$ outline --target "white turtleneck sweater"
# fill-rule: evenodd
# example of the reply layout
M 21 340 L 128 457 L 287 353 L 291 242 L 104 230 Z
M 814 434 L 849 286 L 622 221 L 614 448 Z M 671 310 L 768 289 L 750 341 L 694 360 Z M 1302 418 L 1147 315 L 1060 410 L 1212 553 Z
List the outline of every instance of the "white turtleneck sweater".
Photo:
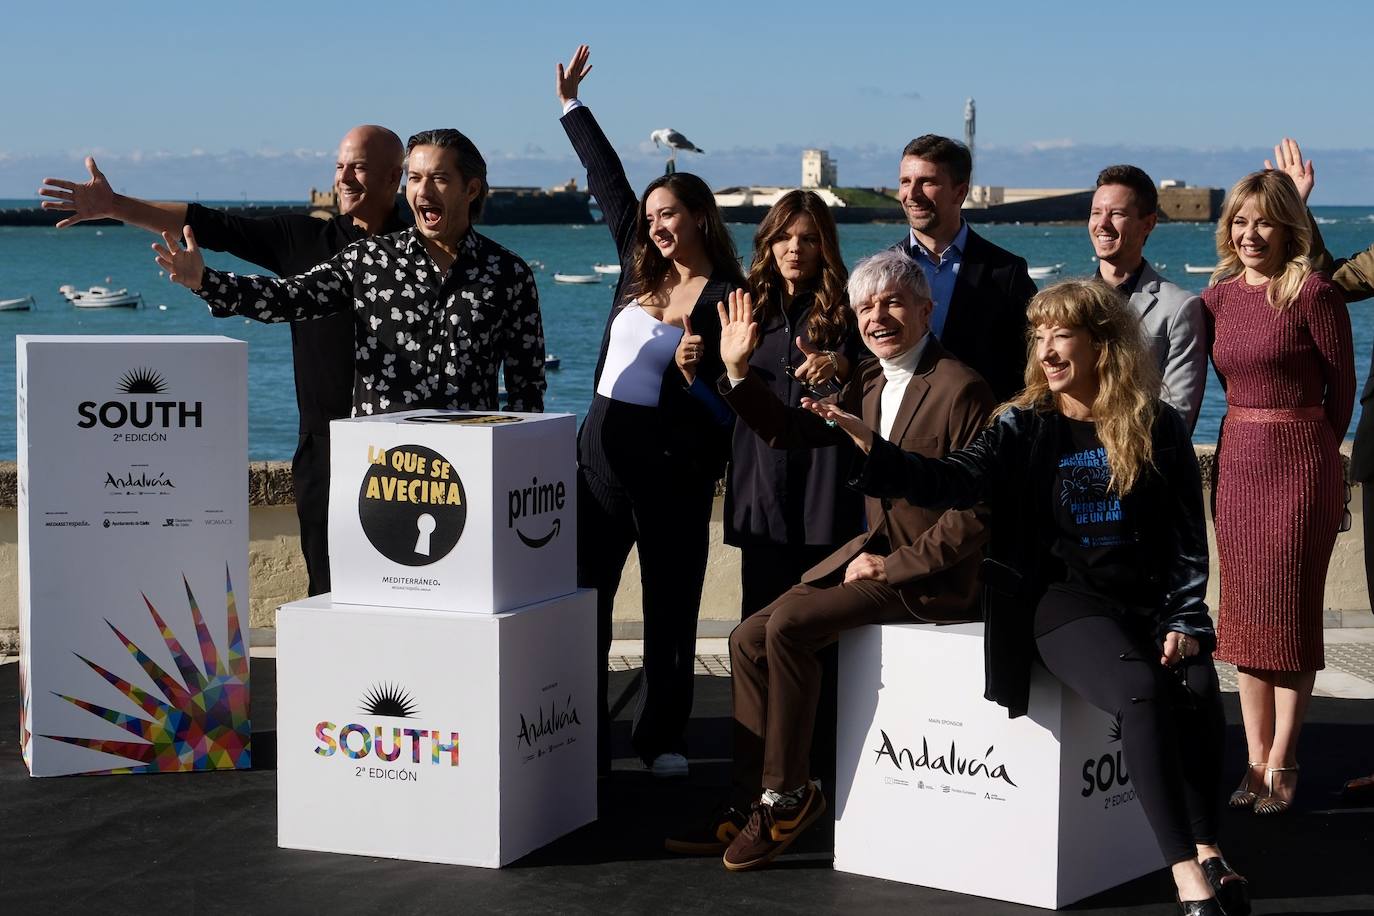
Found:
M 885 439 L 889 439 L 892 428 L 907 387 L 914 374 L 914 370 L 929 341 L 929 332 L 914 347 L 891 360 L 878 358 L 886 381 L 880 396 L 879 415 L 879 433 Z

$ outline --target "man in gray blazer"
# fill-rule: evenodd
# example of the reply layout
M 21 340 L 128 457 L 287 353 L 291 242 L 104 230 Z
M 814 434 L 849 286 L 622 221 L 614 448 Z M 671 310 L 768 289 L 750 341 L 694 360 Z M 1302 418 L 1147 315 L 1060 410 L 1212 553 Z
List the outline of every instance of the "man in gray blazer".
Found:
M 1089 234 L 1099 262 L 1098 277 L 1128 296 L 1131 306 L 1140 317 L 1146 340 L 1154 352 L 1162 378 L 1161 398 L 1179 411 L 1192 430 L 1196 423 L 1206 383 L 1207 357 L 1201 299 L 1163 278 L 1143 257 L 1144 245 L 1157 220 L 1158 193 L 1152 179 L 1142 170 L 1132 165 L 1113 165 L 1099 172 L 1088 223 Z

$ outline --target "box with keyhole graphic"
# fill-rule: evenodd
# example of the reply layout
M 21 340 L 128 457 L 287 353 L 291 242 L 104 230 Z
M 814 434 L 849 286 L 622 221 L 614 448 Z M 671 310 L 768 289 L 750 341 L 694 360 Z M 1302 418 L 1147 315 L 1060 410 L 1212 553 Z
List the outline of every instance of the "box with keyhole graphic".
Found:
M 576 483 L 575 420 L 573 415 L 419 410 L 334 421 L 331 425 L 331 473 L 329 527 L 330 566 L 333 602 L 479 613 L 498 613 L 573 592 L 576 585 Z

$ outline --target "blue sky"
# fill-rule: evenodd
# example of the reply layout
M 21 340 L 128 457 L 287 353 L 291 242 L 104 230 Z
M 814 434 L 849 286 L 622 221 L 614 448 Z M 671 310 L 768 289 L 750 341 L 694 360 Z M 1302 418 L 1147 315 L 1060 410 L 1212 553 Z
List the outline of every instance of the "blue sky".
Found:
M 662 167 L 645 145 L 650 129 L 675 126 L 709 152 L 687 166 L 715 184 L 794 181 L 802 146 L 826 146 L 839 159 L 842 184 L 893 184 L 900 146 L 919 132 L 961 133 L 964 98 L 978 99 L 980 180 L 1010 185 L 1087 186 L 1100 165 L 1125 159 L 1194 183 L 1230 184 L 1284 133 L 1298 137 L 1318 161 L 1318 203 L 1374 203 L 1374 120 L 1370 119 L 1368 35 L 1374 34 L 1374 4 L 1342 0 L 1320 4 L 1321 16 L 1302 17 L 1314 4 L 1158 2 L 1146 5 L 987 3 L 940 4 L 723 2 L 463 3 L 251 2 L 167 5 L 48 1 L 9 8 L 5 14 L 5 91 L 0 99 L 0 197 L 29 197 L 45 173 L 71 174 L 86 151 L 97 151 L 117 188 L 143 196 L 302 197 L 308 185 L 329 183 L 336 140 L 352 124 L 376 120 L 405 135 L 428 126 L 458 126 L 488 154 L 494 184 L 553 184 L 579 172 L 558 124 L 552 65 L 585 39 L 597 65 L 582 94 L 627 160 L 632 179 L 642 183 Z

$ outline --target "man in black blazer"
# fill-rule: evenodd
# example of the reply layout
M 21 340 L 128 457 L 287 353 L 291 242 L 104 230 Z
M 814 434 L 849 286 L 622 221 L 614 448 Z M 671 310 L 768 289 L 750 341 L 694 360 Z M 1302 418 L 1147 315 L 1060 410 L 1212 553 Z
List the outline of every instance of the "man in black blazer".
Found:
M 983 376 L 999 400 L 1007 400 L 1023 388 L 1026 359 L 1026 305 L 1038 289 L 1030 278 L 1025 260 L 983 239 L 962 220 L 961 209 L 968 192 L 972 168 L 971 154 L 962 143 L 936 135 L 925 135 L 912 140 L 903 150 L 899 178 L 899 194 L 910 228 L 908 235 L 893 247 L 903 251 L 919 263 L 929 279 L 935 304 L 930 327 L 945 349 Z

